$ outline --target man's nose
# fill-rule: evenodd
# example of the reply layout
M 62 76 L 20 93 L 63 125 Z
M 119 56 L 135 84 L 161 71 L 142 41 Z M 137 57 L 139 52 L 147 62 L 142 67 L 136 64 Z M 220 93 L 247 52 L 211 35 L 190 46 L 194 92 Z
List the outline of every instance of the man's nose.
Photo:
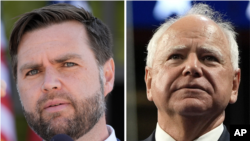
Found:
M 53 90 L 57 90 L 61 89 L 61 83 L 57 72 L 55 72 L 57 71 L 51 68 L 50 68 L 45 70 L 44 79 L 42 86 L 42 91 L 45 93 L 49 92 Z
M 200 61 L 199 60 L 196 54 L 190 54 L 184 64 L 185 65 L 184 67 L 184 71 L 183 69 L 182 75 L 186 76 L 189 75 L 195 77 L 201 77 L 203 74 Z

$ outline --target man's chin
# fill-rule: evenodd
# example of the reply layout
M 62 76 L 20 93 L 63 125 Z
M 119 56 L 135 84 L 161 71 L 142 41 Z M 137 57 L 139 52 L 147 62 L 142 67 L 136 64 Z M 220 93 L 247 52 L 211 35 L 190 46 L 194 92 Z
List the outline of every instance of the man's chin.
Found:
M 71 125 L 70 124 L 72 119 L 57 115 L 56 117 L 55 115 L 52 117 L 42 117 L 41 120 L 39 127 L 33 130 L 36 132 L 45 140 L 49 140 L 54 136 L 57 134 L 69 134 L 69 130 Z
M 105 112 L 105 106 L 104 95 L 100 92 L 99 91 L 91 97 L 87 99 L 78 102 L 75 100 L 71 99 L 72 103 L 74 103 L 74 110 L 64 110 L 55 112 L 51 111 L 43 111 L 35 110 L 38 111 L 33 113 L 31 112 L 27 112 L 23 107 L 24 114 L 27 121 L 30 127 L 41 137 L 45 140 L 49 140 L 54 136 L 57 134 L 63 133 L 68 135 L 74 139 L 75 140 L 79 138 L 84 135 L 92 129 L 102 116 Z M 36 108 L 39 109 L 41 108 Z
M 52 119 L 51 119 L 49 123 L 49 128 L 50 126 L 51 132 L 53 132 L 55 134 L 63 134 L 63 133 L 65 134 L 67 129 L 69 128 L 68 125 L 69 127 L 67 120 L 68 122 L 68 119 L 63 117 L 57 117 Z
M 181 101 L 176 107 L 176 111 L 177 111 L 179 115 L 184 116 L 201 116 L 209 112 L 210 106 L 208 104 L 196 99 L 197 100 L 191 99 L 187 100 L 186 100 L 181 103 Z
M 201 116 L 206 114 L 208 112 L 204 111 L 200 110 L 201 109 L 191 108 L 193 109 L 184 110 L 180 111 L 179 114 L 180 115 L 184 117 L 190 117 L 193 116 L 191 117 L 197 116 Z

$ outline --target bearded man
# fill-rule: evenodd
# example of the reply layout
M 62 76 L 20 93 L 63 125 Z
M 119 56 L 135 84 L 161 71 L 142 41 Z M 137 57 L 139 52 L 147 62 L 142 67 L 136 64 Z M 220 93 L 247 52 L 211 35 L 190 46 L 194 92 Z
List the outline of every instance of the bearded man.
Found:
M 86 140 L 97 141 L 117 141 L 113 127 L 106 125 L 105 114 L 105 97 L 112 91 L 114 82 L 114 62 L 112 57 L 111 38 L 111 34 L 107 26 L 101 21 L 85 10 L 68 4 L 55 4 L 31 11 L 22 15 L 15 25 L 10 38 L 10 52 L 12 59 L 13 72 L 23 109 L 24 114 L 29 125 L 40 137 L 47 141 L 57 134 L 66 134 L 75 140 L 80 141 Z

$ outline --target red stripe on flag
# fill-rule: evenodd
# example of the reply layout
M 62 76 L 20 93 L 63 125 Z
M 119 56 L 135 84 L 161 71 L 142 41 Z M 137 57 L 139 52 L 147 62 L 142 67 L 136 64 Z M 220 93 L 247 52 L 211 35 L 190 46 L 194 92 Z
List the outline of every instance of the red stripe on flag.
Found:
M 29 126 L 28 129 L 28 140 L 26 141 L 42 141 L 42 138 L 35 133 Z
M 5 62 L 4 53 L 3 49 L 2 51 L 0 47 L 0 61 Z
M 6 57 L 5 52 L 2 46 L 1 48 L 1 63 L 4 63 L 6 66 L 5 62 L 7 62 L 6 58 L 5 60 Z
M 8 110 L 12 113 L 14 113 L 13 107 L 11 103 L 11 99 L 9 94 L 4 95 L 6 96 L 1 97 L 1 105 L 4 105 L 7 109 L 8 107 Z
M 7 141 L 7 139 L 3 133 L 1 131 L 1 141 Z

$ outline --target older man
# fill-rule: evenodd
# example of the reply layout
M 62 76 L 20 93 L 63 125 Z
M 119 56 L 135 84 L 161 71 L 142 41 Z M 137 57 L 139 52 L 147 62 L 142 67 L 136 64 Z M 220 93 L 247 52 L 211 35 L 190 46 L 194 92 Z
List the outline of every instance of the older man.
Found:
M 158 121 L 156 129 L 146 141 L 202 141 L 229 141 L 229 134 L 226 128 L 223 124 L 225 117 L 225 109 L 229 103 L 235 103 L 237 99 L 241 73 L 238 67 L 238 47 L 235 38 L 235 33 L 229 23 L 222 20 L 217 12 L 215 12 L 205 4 L 195 4 L 192 8 L 185 16 L 171 19 L 165 22 L 154 35 L 150 41 L 148 48 L 147 64 L 146 69 L 145 80 L 147 88 L 147 99 L 154 102 L 158 110 Z
M 79 141 L 88 140 L 99 141 L 103 140 L 110 141 L 117 141 L 114 130 L 111 126 L 106 125 L 105 116 L 105 97 L 112 91 L 114 82 L 114 62 L 112 58 L 111 39 L 111 35 L 109 30 L 106 25 L 83 9 L 66 4 L 57 4 L 38 9 L 25 14 L 16 22 L 10 38 L 10 52 L 12 59 L 13 71 L 23 108 L 24 114 L 29 125 L 33 130 L 45 140 L 50 140 L 55 134 L 66 134 L 75 140 Z

